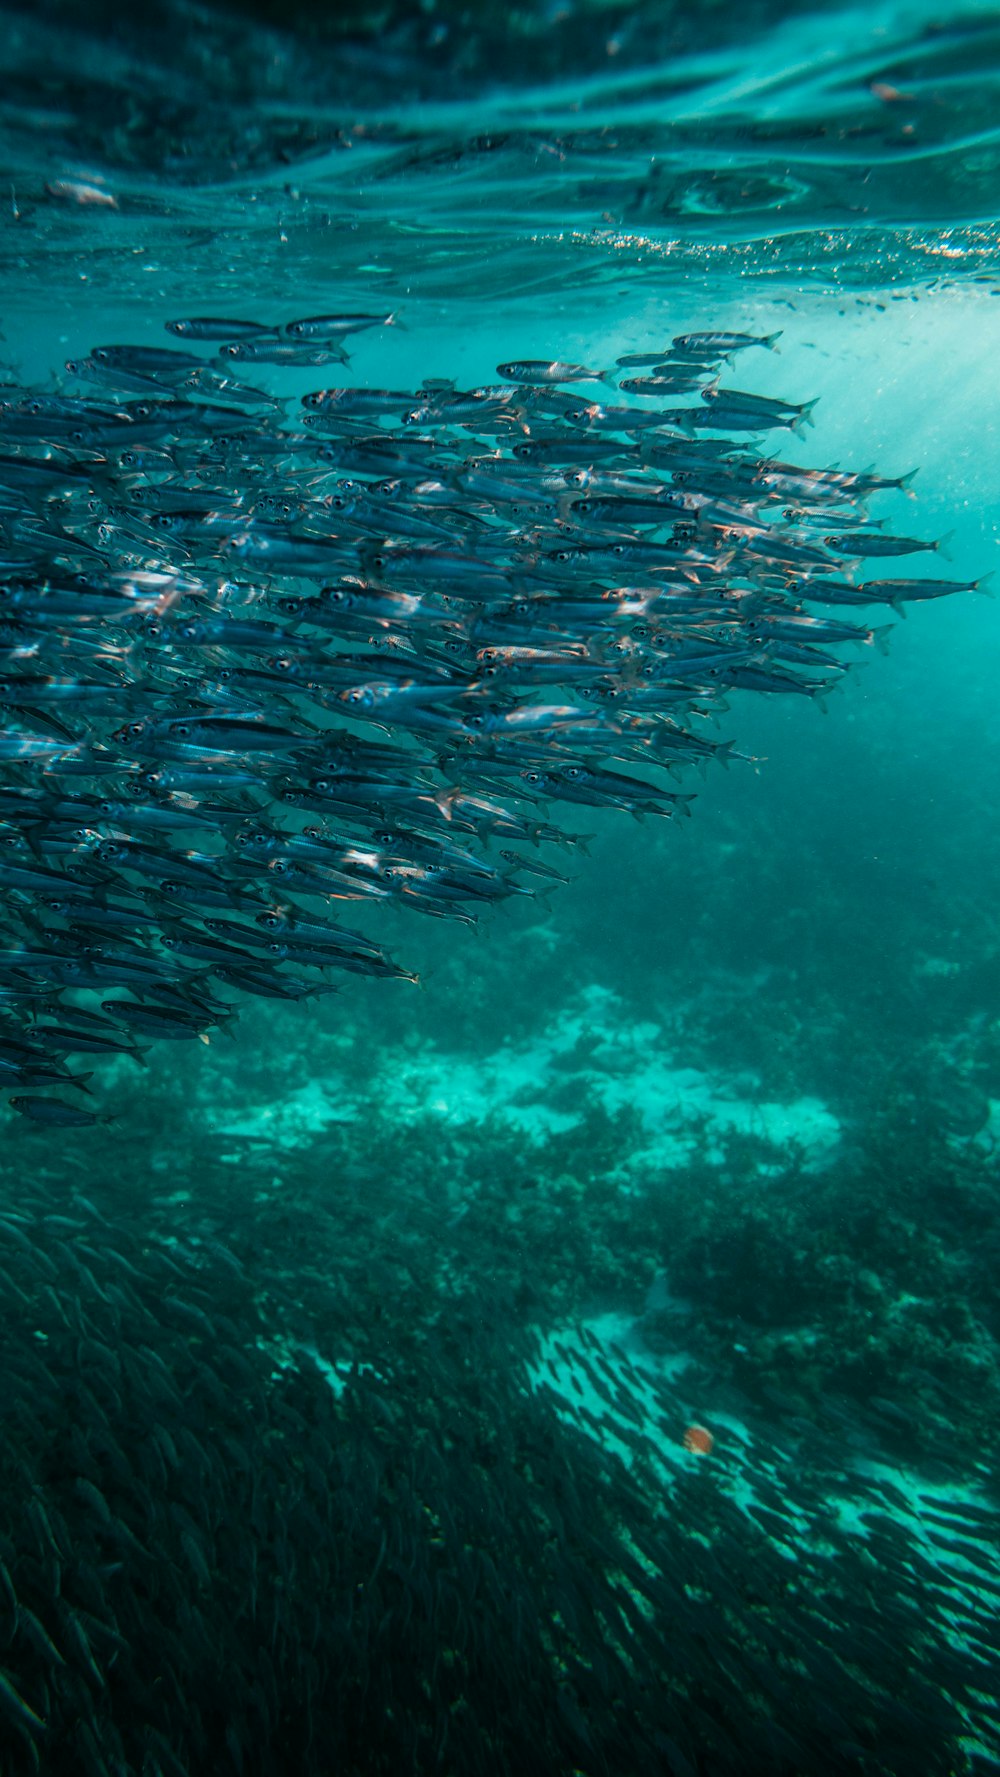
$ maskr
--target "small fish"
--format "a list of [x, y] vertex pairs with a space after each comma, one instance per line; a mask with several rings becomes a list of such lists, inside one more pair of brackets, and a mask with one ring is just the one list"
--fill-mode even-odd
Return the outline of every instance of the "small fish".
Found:
[[10, 1097], [10, 1106], [32, 1121], [54, 1127], [89, 1126], [112, 1120], [108, 1118], [55, 1098], [18, 1096]]
[[342, 350], [332, 346], [319, 346], [262, 336], [255, 336], [241, 340], [227, 342], [219, 347], [218, 357], [226, 361], [267, 363], [288, 368], [322, 367], [334, 362], [347, 362]]
[[46, 182], [45, 188], [46, 194], [57, 200], [82, 206], [104, 208], [118, 210], [119, 206], [117, 198], [111, 193], [99, 186], [83, 181], [61, 179]]
[[959, 592], [984, 590], [989, 591], [992, 575], [988, 574], [967, 582], [956, 582], [937, 580], [905, 580], [883, 579], [864, 582], [858, 590], [874, 599], [894, 602], [898, 600], [917, 601], [949, 596]]
[[202, 361], [194, 355], [171, 348], [125, 345], [92, 346], [90, 356], [92, 361], [108, 368], [119, 368], [152, 375], [160, 373], [181, 372], [200, 368]]
[[829, 547], [840, 553], [856, 557], [896, 556], [922, 552], [934, 552], [945, 549], [951, 538], [952, 532], [933, 542], [907, 537], [898, 537], [867, 531], [849, 531], [828, 536], [824, 540]]
[[241, 320], [207, 317], [196, 317], [187, 319], [169, 321], [164, 324], [167, 330], [180, 337], [213, 342], [233, 341], [261, 336], [274, 336], [278, 329], [262, 324]]
[[672, 345], [682, 351], [703, 351], [725, 354], [758, 345], [774, 351], [776, 342], [782, 335], [783, 329], [762, 337], [739, 332], [709, 331], [693, 332], [673, 337]]
[[291, 340], [334, 340], [355, 332], [377, 326], [403, 326], [395, 312], [383, 314], [349, 313], [302, 318], [285, 324], [282, 330]]
[[590, 381], [614, 384], [613, 372], [607, 371], [594, 371], [577, 364], [558, 361], [522, 360], [503, 363], [496, 366], [497, 375], [510, 381], [539, 386]]

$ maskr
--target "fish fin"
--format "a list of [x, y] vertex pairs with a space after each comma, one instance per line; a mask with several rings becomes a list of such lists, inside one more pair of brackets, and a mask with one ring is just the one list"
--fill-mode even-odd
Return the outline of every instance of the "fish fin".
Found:
[[884, 655], [888, 654], [888, 639], [894, 629], [895, 625], [883, 625], [870, 630], [871, 638], [880, 653]]
[[[44, 848], [38, 844], [38, 835], [47, 831], [44, 821], [27, 824], [22, 830], [22, 836], [27, 843], [34, 857], [41, 863], [44, 859]], [[44, 928], [39, 921], [39, 930]]]
[[783, 334], [783, 329], [780, 329], [768, 336], [764, 336], [761, 343], [769, 349], [778, 353], [779, 349], [775, 343]]
[[954, 529], [950, 530], [934, 544], [934, 549], [943, 556], [947, 560], [951, 560], [950, 546], [955, 534]]
[[44, 709], [35, 709], [24, 706], [24, 713], [45, 730], [53, 734], [56, 739], [67, 741], [71, 745], [77, 744], [78, 738], [73, 731], [50, 712]]
[[905, 492], [909, 498], [916, 498], [911, 489], [911, 485], [919, 469], [919, 465], [906, 474], [900, 477], [895, 484], [899, 490]]
[[995, 571], [991, 571], [971, 583], [970, 590], [982, 591], [990, 598], [994, 597], [992, 587]]
[[388, 326], [394, 326], [398, 328], [402, 331], [409, 331], [407, 324], [402, 320], [398, 313], [394, 311], [385, 317], [383, 325]]

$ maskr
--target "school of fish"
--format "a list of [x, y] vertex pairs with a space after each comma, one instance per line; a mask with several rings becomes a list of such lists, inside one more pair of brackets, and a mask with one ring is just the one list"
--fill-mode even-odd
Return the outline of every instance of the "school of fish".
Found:
[[207, 316], [168, 322], [174, 345], [101, 345], [68, 366], [68, 393], [3, 385], [0, 467], [0, 825], [2, 890], [0, 1084], [14, 1109], [43, 1124], [88, 1124], [82, 1064], [164, 1039], [204, 1036], [248, 994], [295, 1000], [329, 990], [338, 970], [375, 977], [407, 973], [350, 915], [377, 902], [471, 923], [491, 905], [559, 875], [541, 848], [575, 844], [555, 813], [601, 806], [671, 818], [691, 811], [679, 772], [732, 751], [708, 726], [733, 690], [817, 697], [839, 681], [847, 652], [881, 639], [870, 610], [961, 591], [969, 582], [866, 576], [869, 558], [908, 558], [938, 545], [889, 532], [868, 503], [910, 479], [784, 462], [774, 442], [810, 423], [811, 406], [753, 393], [742, 368], [778, 337], [703, 330], [619, 359], [614, 372], [554, 360], [502, 362], [494, 384], [465, 390], [439, 379], [410, 390], [328, 383], [290, 402], [243, 379], [250, 372], [343, 366], [351, 336], [398, 323], [395, 314], [329, 314], [276, 324]]

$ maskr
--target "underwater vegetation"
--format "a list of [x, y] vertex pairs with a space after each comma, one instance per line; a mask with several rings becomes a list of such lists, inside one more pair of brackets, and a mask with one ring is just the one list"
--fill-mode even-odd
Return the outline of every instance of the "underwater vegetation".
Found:
[[[813, 1176], [809, 1217], [801, 1171], [774, 1179], [748, 1204], [746, 1156], [700, 1162], [625, 1194], [601, 1174], [628, 1147], [621, 1124], [590, 1114], [581, 1129], [528, 1146], [498, 1125], [444, 1132], [435, 1117], [395, 1127], [376, 1105], [283, 1156], [263, 1140], [205, 1158], [188, 1183], [167, 1149], [159, 1189], [135, 1193], [126, 1143], [120, 1179], [42, 1165], [26, 1183], [23, 1156], [44, 1134], [25, 1128], [0, 1217], [3, 1285], [2, 1708], [6, 1770], [28, 1771], [628, 1770], [751, 1772], [961, 1770], [960, 1742], [994, 1733], [998, 1514], [986, 1484], [996, 1428], [970, 1414], [961, 1453], [944, 1403], [966, 1335], [947, 1236], [925, 1224], [933, 1157], [876, 1242], [862, 1225], [831, 1234], [827, 1203], [856, 1218], [850, 1186]], [[915, 1304], [921, 1337], [900, 1348], [884, 1303], [917, 1274], [937, 1288], [936, 1306]], [[775, 1362], [753, 1345], [793, 1325], [802, 1348]], [[855, 1202], [872, 1190], [886, 1129], [874, 1132]], [[894, 1363], [908, 1418], [874, 1396]], [[987, 1173], [968, 1156], [965, 1187], [987, 1196]], [[852, 1366], [874, 1359], [873, 1387], [857, 1391]]]

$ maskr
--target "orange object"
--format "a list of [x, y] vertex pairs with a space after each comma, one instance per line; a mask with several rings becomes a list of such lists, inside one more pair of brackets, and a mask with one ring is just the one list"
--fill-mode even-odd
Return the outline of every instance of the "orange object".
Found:
[[699, 1455], [707, 1455], [711, 1453], [714, 1447], [714, 1435], [705, 1427], [698, 1424], [692, 1424], [687, 1427], [683, 1435], [682, 1441], [686, 1450]]

